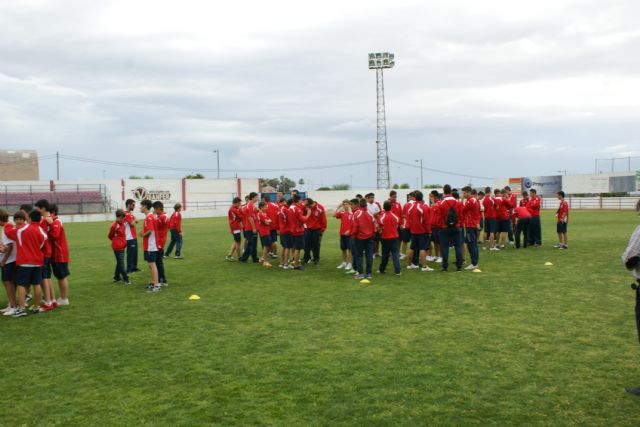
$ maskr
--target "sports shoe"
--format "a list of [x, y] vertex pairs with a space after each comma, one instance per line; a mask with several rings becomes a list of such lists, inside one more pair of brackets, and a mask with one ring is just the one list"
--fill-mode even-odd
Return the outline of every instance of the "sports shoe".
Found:
[[426, 259], [426, 261], [431, 262], [435, 261], [436, 257], [431, 256], [427, 256]]
[[346, 271], [345, 270], [345, 274], [354, 274], [357, 272], [352, 268]]
[[562, 245], [560, 243], [558, 243], [554, 245], [553, 244], [553, 248], [560, 248]]
[[437, 263], [442, 263], [442, 261], [443, 261], [441, 257], [434, 257], [436, 258], [434, 262]]
[[344, 262], [342, 262], [339, 266], [335, 267], [338, 269], [342, 269], [346, 267], [346, 263]]
[[568, 246], [567, 245], [563, 245], [561, 246], [557, 249], [564, 250], [568, 249]]
[[429, 267], [430, 266], [425, 266], [423, 267], [422, 267], [421, 271], [426, 272], [430, 271], [434, 271], [434, 269]]
[[[230, 256], [227, 255], [225, 258], [226, 261], [230, 261], [230, 262], [234, 261], [234, 258]], [[238, 261], [245, 262], [247, 261], [240, 260]]]
[[162, 255], [164, 256], [161, 258], [165, 259], [169, 257], [167, 255]]
[[161, 286], [156, 286], [152, 285], [146, 288], [147, 293], [148, 292], [157, 292], [161, 291]]
[[405, 254], [400, 254], [399, 259], [402, 260], [406, 258], [408, 256]]
[[53, 307], [56, 308], [58, 307], [58, 303], [57, 300], [54, 299], [52, 302]]
[[476, 265], [471, 264], [466, 267], [465, 266], [465, 270], [473, 270], [477, 268], [477, 265]]
[[346, 270], [350, 270], [352, 269], [352, 265], [351, 263], [347, 263], [345, 267], [343, 268]]
[[114, 283], [118, 283], [122, 281], [119, 279], [115, 279], [114, 277], [113, 282]]
[[13, 308], [9, 305], [3, 309], [0, 310], [0, 312], [4, 313], [10, 310], [11, 309]]
[[67, 306], [69, 305], [69, 301], [67, 297], [67, 299], [63, 299], [61, 298], [57, 300], [57, 305], [60, 306]]
[[488, 250], [493, 251], [497, 251], [501, 250], [499, 248], [494, 246], [495, 247], [492, 247]]
[[184, 259], [184, 257], [182, 256], [174, 256], [174, 259]]
[[265, 261], [261, 264], [265, 267], [272, 267], [272, 264], [268, 263], [270, 262]]
[[395, 272], [395, 276], [400, 276], [403, 274], [401, 272], [397, 272], [396, 274]]
[[124, 281], [123, 279], [123, 284], [127, 285], [131, 285], [132, 284], [130, 280]]
[[54, 309], [53, 305], [51, 304], [43, 304], [39, 307], [39, 311], [42, 312], [44, 312], [49, 311]]
[[420, 267], [414, 264], [411, 264], [406, 267], [406, 268], [410, 270], [414, 269], [418, 269]]
[[160, 282], [160, 286], [163, 287], [168, 287], [169, 285], [168, 283], [164, 282]]
[[26, 301], [27, 305], [31, 302], [33, 298], [31, 294], [27, 294], [26, 297]]
[[274, 259], [278, 258], [278, 255], [276, 254], [270, 253], [269, 256], [270, 258]]
[[13, 317], [23, 317], [28, 315], [26, 308], [25, 309], [21, 309], [17, 308], [12, 316]]
[[31, 310], [32, 314], [37, 314], [41, 312], [42, 310], [41, 311], [40, 307], [35, 307], [31, 308]]
[[372, 275], [371, 274], [367, 274], [366, 277], [366, 279], [372, 279]]
[[14, 307], [6, 309], [3, 313], [4, 316], [13, 316], [16, 312], [19, 309], [17, 308]]

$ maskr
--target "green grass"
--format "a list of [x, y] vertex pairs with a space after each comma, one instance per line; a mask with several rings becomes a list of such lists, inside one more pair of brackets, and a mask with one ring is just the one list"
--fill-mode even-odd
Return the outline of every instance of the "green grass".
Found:
[[[335, 220], [324, 238], [321, 264], [299, 273], [223, 261], [230, 242], [225, 219], [185, 220], [185, 260], [166, 260], [170, 288], [156, 295], [141, 291], [149, 276], [146, 271], [133, 276], [134, 287], [111, 284], [114, 261], [107, 237], [108, 223], [66, 225], [72, 253], [71, 306], [22, 319], [1, 318], [2, 357], [2, 425], [333, 425], [571, 425], [636, 426], [640, 421], [640, 399], [625, 394], [623, 386], [640, 385], [639, 351], [633, 314], [634, 296], [619, 257], [638, 220], [633, 212], [573, 212], [570, 227], [570, 251], [553, 250], [555, 226], [550, 212], [543, 219], [545, 246], [519, 251], [481, 252], [482, 274], [403, 271], [402, 277], [375, 275], [371, 285], [361, 285], [335, 268], [339, 261]], [[199, 301], [187, 300], [193, 292], [203, 298]]]

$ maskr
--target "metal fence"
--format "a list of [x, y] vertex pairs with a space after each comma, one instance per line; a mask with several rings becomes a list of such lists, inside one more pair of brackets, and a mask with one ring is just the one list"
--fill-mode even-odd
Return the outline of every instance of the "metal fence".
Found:
[[[595, 209], [624, 210], [634, 210], [639, 199], [638, 197], [567, 197], [566, 200], [568, 202], [570, 209]], [[554, 198], [543, 198], [542, 209], [557, 209], [559, 204], [558, 200]]]

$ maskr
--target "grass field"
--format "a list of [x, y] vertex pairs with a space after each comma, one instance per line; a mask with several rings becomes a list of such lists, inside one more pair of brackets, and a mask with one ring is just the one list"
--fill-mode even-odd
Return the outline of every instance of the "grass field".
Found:
[[[403, 271], [402, 277], [374, 275], [371, 285], [362, 285], [335, 268], [340, 263], [335, 220], [324, 237], [321, 265], [298, 272], [223, 261], [230, 242], [225, 219], [185, 220], [185, 260], [166, 260], [169, 288], [155, 295], [141, 289], [148, 281], [147, 271], [133, 276], [134, 286], [112, 284], [113, 256], [107, 239], [108, 223], [68, 224], [66, 228], [72, 251], [71, 306], [19, 319], [2, 317], [2, 425], [391, 425], [570, 425], [637, 426], [640, 422], [640, 399], [626, 394], [623, 386], [640, 385], [639, 349], [633, 314], [634, 296], [619, 257], [639, 219], [634, 212], [572, 212], [569, 251], [553, 250], [555, 224], [550, 212], [543, 217], [544, 247], [481, 254], [481, 274]], [[193, 292], [202, 298], [198, 301], [187, 300]]]

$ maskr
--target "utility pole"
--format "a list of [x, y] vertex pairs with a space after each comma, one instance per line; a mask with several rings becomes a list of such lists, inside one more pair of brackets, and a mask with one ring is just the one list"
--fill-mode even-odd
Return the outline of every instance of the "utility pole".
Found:
[[421, 190], [424, 186], [423, 179], [423, 159], [418, 159], [420, 160], [415, 160], [415, 162], [420, 164], [420, 188]]
[[219, 149], [213, 150], [214, 153], [216, 153], [217, 161], [217, 179], [220, 179], [220, 166]]
[[59, 181], [60, 179], [59, 159], [59, 152], [56, 152], [56, 169], [57, 175], [56, 173], [57, 179], [55, 180]]

